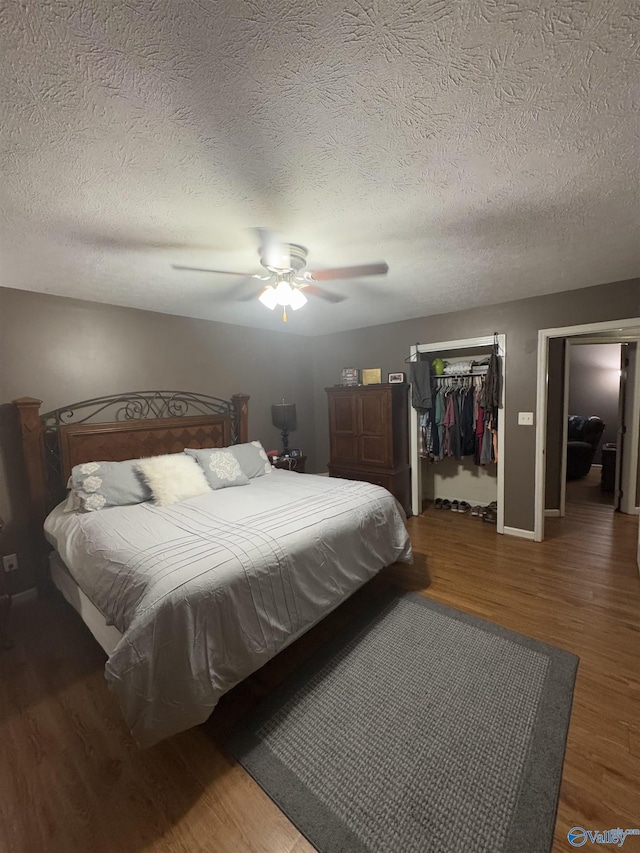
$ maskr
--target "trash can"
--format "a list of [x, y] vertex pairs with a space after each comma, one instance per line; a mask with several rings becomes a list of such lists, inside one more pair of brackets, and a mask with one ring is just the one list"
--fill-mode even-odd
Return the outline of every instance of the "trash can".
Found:
[[601, 491], [610, 493], [614, 493], [615, 485], [616, 457], [617, 449], [617, 445], [613, 443], [607, 443], [603, 445], [602, 452], [601, 487]]

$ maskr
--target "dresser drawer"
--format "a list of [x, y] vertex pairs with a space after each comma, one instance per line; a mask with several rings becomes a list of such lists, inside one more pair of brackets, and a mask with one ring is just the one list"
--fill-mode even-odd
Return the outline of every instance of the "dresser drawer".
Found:
[[353, 480], [363, 481], [386, 488], [399, 501], [407, 516], [411, 516], [410, 487], [410, 468], [406, 468], [387, 473], [378, 471], [349, 468], [328, 464], [330, 476]]

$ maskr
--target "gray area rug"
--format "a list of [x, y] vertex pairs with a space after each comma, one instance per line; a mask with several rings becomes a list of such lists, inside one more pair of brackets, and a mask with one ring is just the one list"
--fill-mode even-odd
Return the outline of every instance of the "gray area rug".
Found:
[[309, 841], [322, 853], [542, 853], [551, 850], [565, 745], [578, 657], [418, 595], [408, 594], [394, 597], [327, 646], [236, 728], [227, 747]]

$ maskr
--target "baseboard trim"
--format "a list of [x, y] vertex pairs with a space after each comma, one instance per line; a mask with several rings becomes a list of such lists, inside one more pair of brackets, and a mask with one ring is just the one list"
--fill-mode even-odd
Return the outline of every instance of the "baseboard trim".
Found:
[[544, 513], [546, 518], [547, 517], [561, 517], [560, 509], [545, 509]]
[[534, 531], [504, 526], [504, 534], [533, 541], [534, 539]]
[[36, 587], [33, 587], [15, 594], [11, 595], [12, 604], [20, 604], [28, 602], [34, 600], [38, 598], [38, 592]]

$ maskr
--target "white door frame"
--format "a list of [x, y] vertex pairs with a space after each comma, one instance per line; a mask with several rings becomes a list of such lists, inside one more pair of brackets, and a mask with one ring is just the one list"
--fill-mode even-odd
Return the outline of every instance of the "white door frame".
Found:
[[[504, 427], [505, 421], [504, 412], [506, 365], [506, 334], [497, 334], [497, 340], [502, 362], [502, 383], [500, 407], [498, 411], [498, 424], [497, 502], [498, 506], [496, 532], [504, 534]], [[411, 407], [410, 425], [412, 501], [412, 511], [414, 515], [420, 515], [422, 511], [422, 482], [421, 460], [419, 454], [419, 414]], [[495, 343], [495, 335], [458, 340], [414, 345], [410, 347], [410, 356], [413, 360], [419, 353], [435, 353], [461, 349], [470, 349], [491, 346]]]
[[[545, 503], [545, 490], [546, 432], [548, 385], [548, 346], [550, 338], [568, 338], [579, 335], [604, 332], [619, 332], [621, 340], [625, 335], [625, 330], [640, 327], [640, 317], [563, 327], [538, 330], [536, 426], [535, 472], [535, 493], [534, 540], [539, 542], [544, 540]], [[633, 432], [628, 439], [637, 447], [639, 425], [637, 419], [632, 425]], [[636, 407], [640, 404], [640, 375], [636, 375], [635, 393]], [[611, 343], [619, 342], [612, 338]], [[568, 357], [569, 348], [567, 346], [566, 352]]]

